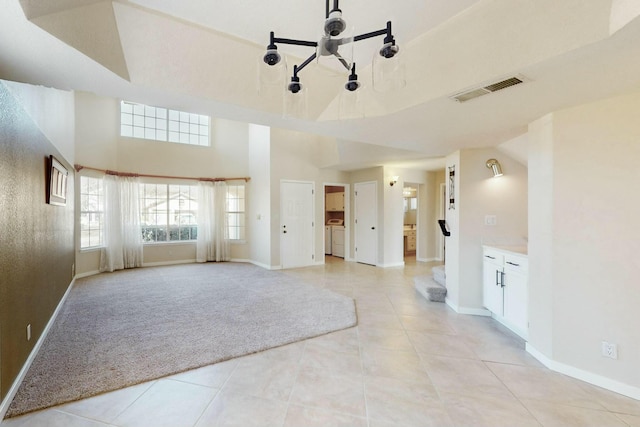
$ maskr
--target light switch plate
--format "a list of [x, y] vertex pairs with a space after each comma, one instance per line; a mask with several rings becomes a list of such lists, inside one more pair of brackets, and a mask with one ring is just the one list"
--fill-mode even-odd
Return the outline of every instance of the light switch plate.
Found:
[[488, 226], [495, 226], [497, 223], [497, 219], [496, 215], [485, 215], [485, 219], [484, 224]]

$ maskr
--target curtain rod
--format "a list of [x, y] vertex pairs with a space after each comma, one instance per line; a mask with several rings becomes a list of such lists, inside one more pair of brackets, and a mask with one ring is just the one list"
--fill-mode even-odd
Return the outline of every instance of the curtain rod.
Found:
[[225, 177], [219, 178], [214, 178], [198, 177], [200, 178], [177, 176], [159, 175], [147, 174], [143, 174], [120, 172], [104, 169], [95, 168], [76, 164], [74, 167], [77, 173], [84, 169], [91, 170], [104, 173], [108, 175], [122, 176], [129, 177], [139, 177], [160, 178], [171, 179], [192, 180], [213, 182], [226, 181], [243, 180], [247, 183], [250, 179], [250, 177], [235, 177], [229, 178]]

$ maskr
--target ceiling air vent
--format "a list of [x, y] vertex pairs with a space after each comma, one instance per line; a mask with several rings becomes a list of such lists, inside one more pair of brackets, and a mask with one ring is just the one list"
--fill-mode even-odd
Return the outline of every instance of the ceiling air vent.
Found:
[[451, 99], [462, 103], [481, 96], [517, 85], [527, 81], [523, 76], [519, 75], [478, 88], [474, 88], [452, 96]]

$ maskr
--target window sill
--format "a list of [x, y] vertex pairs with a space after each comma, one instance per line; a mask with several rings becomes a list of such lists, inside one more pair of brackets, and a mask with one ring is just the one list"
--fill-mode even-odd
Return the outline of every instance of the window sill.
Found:
[[80, 253], [86, 253], [95, 252], [100, 250], [105, 246], [100, 246], [96, 247], [82, 248], [80, 250]]

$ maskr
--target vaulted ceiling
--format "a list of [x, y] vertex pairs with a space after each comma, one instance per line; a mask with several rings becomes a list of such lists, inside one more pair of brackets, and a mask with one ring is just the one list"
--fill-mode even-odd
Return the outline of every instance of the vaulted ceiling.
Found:
[[[548, 112], [605, 97], [640, 90], [640, 2], [625, 0], [413, 0], [398, 2], [375, 0], [341, 0], [340, 7], [352, 33], [359, 34], [382, 29], [390, 19], [405, 71], [406, 87], [379, 93], [371, 86], [371, 59], [382, 43], [380, 38], [355, 43], [353, 56], [365, 85], [356, 92], [365, 118], [346, 118], [339, 105], [344, 102], [346, 74], [324, 61], [311, 64], [299, 74], [307, 89], [308, 111], [304, 117], [283, 116], [284, 90], [266, 93], [258, 91], [258, 75], [270, 31], [283, 38], [319, 40], [326, 10], [324, 1], [275, 0], [271, 1], [243, 0], [223, 2], [204, 0], [5, 0], [0, 18], [0, 78], [66, 89], [87, 91], [106, 96], [200, 112], [219, 117], [297, 130], [336, 138], [345, 153], [341, 163], [331, 166], [345, 169], [393, 161], [429, 161], [466, 147], [495, 146], [524, 134], [528, 123]], [[452, 100], [451, 95], [516, 75], [524, 77], [525, 83], [463, 103]], [[314, 52], [308, 48], [280, 45], [290, 69]]]

